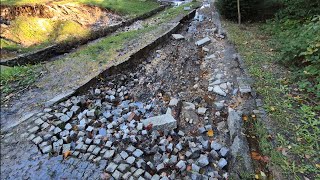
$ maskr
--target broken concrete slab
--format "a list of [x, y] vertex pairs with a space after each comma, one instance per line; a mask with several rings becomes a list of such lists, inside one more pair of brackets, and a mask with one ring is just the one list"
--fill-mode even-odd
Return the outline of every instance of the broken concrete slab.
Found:
[[228, 95], [219, 87], [221, 86], [216, 86], [218, 85], [214, 86], [213, 91], [219, 95], [224, 96]]
[[172, 37], [177, 40], [180, 40], [186, 38], [180, 34], [172, 34]]
[[205, 60], [215, 59], [216, 57], [216, 55], [214, 54], [212, 54], [207, 56], [206, 55]]
[[241, 94], [250, 93], [251, 91], [251, 87], [249, 83], [248, 84], [249, 79], [248, 78], [238, 77], [237, 80], [239, 86], [239, 90]]
[[169, 129], [173, 129], [177, 128], [177, 121], [172, 117], [173, 116], [169, 114], [166, 114], [162, 115], [153, 117], [143, 120], [142, 121], [145, 127], [151, 124], [152, 124], [152, 129], [154, 130]]
[[211, 41], [212, 40], [208, 37], [206, 37], [200, 40], [195, 43], [197, 46], [203, 46], [209, 44]]

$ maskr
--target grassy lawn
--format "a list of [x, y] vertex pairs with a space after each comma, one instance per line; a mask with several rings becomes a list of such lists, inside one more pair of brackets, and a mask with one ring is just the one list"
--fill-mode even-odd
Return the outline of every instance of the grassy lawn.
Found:
[[13, 92], [17, 91], [27, 86], [32, 84], [37, 79], [40, 74], [39, 65], [31, 66], [24, 66], [8, 67], [0, 65], [0, 79], [1, 91], [2, 97], [4, 97], [9, 94]]
[[[243, 57], [246, 67], [251, 75], [255, 80], [254, 87], [263, 98], [264, 103], [264, 107], [267, 111], [271, 124], [267, 124], [259, 120], [254, 122], [255, 133], [259, 140], [259, 146], [264, 156], [270, 157], [270, 162], [267, 164], [270, 170], [276, 168], [274, 174], [279, 173], [287, 179], [302, 179], [306, 178], [313, 179], [320, 179], [320, 166], [319, 162], [320, 152], [319, 144], [320, 140], [320, 124], [319, 111], [315, 108], [317, 101], [311, 103], [306, 99], [303, 92], [298, 89], [291, 77], [291, 72], [277, 64], [280, 57], [278, 52], [274, 49], [281, 43], [266, 34], [261, 28], [262, 24], [247, 24], [239, 27], [238, 25], [225, 20], [223, 23], [227, 31], [230, 41], [235, 44], [236, 48]], [[266, 127], [271, 128], [274, 136], [269, 134]], [[270, 138], [276, 141], [275, 147], [270, 143]]]

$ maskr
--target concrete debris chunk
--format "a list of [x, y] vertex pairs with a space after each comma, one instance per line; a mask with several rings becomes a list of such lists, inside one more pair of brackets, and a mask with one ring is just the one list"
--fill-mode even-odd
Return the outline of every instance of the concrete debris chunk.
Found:
[[176, 40], [180, 40], [186, 38], [180, 34], [172, 34], [173, 38]]
[[146, 127], [151, 124], [152, 124], [152, 129], [155, 130], [165, 130], [163, 129], [169, 130], [177, 128], [177, 124], [176, 120], [172, 117], [173, 116], [169, 114], [166, 114], [162, 115], [153, 117], [143, 120], [142, 121], [142, 122], [144, 125]]
[[208, 37], [206, 37], [200, 40], [195, 43], [197, 46], [203, 46], [209, 44], [211, 41], [212, 40]]

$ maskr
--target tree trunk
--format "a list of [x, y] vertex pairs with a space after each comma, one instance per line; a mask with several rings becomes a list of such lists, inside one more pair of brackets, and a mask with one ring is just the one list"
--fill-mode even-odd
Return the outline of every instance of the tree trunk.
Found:
[[241, 18], [240, 7], [240, 0], [237, 0], [237, 4], [238, 14], [238, 23], [240, 26], [241, 22]]

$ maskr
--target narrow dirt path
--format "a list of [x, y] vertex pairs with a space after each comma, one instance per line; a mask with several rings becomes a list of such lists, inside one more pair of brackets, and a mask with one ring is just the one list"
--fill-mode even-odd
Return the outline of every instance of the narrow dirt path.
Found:
[[[232, 177], [242, 179], [240, 173], [252, 170], [245, 143], [243, 139], [241, 123], [241, 115], [252, 111], [254, 99], [249, 95], [251, 89], [247, 85], [244, 79], [245, 75], [238, 62], [233, 47], [227, 43], [221, 29], [217, 28], [214, 7], [205, 2], [193, 21], [179, 32], [184, 38], [179, 40], [173, 38], [169, 42], [157, 47], [139, 61], [143, 62], [125, 71], [106, 77], [88, 91], [44, 110], [33, 118], [33, 123], [26, 122], [18, 126], [13, 133], [5, 135], [1, 144], [1, 156], [2, 160], [1, 179], [12, 179], [20, 176], [33, 178], [42, 177], [77, 179], [81, 178], [124, 179], [225, 179]], [[207, 37], [207, 41], [204, 45], [199, 40]], [[33, 141], [32, 146], [27, 140]], [[68, 158], [63, 160], [63, 155]]]

